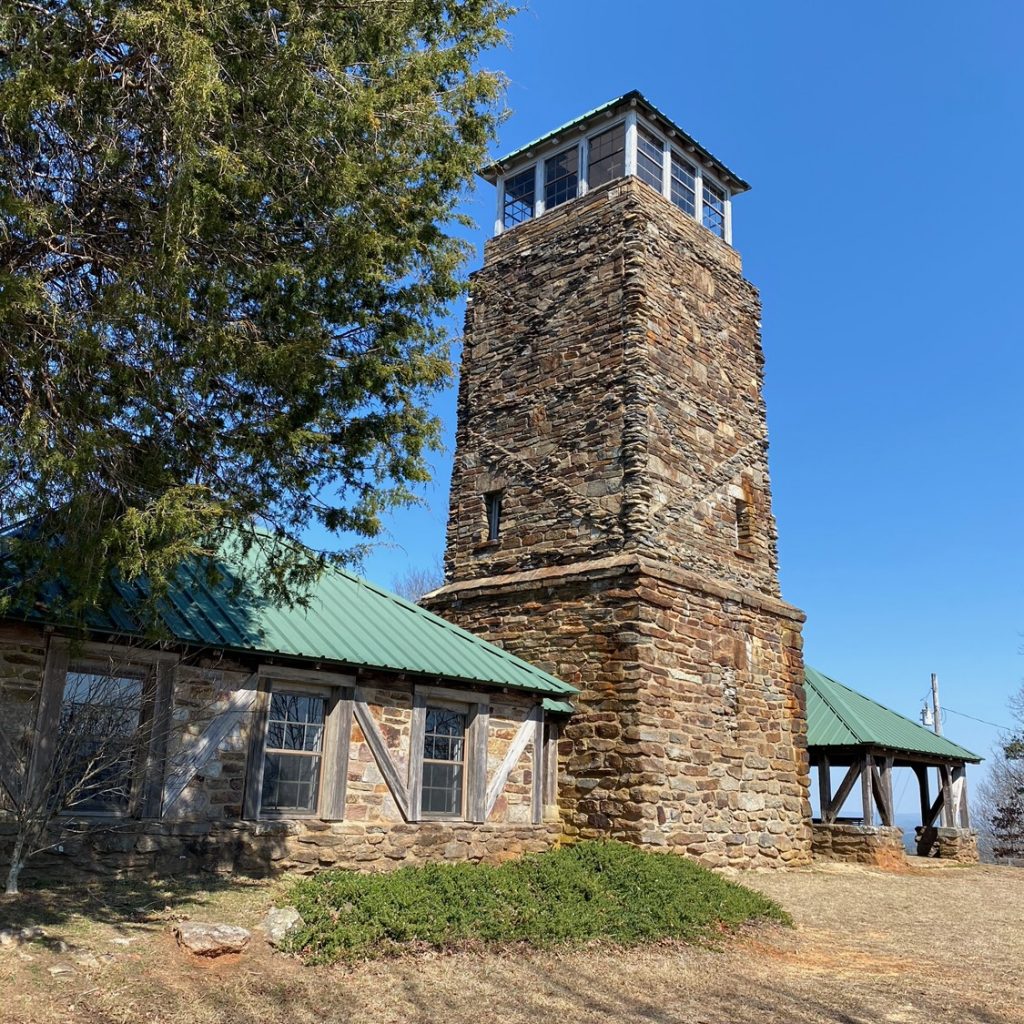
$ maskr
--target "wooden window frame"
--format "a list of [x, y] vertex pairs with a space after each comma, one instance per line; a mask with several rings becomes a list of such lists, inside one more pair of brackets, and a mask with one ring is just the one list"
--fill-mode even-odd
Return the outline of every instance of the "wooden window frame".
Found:
[[[424, 728], [417, 751], [410, 750], [410, 758], [415, 757], [419, 760], [421, 777], [416, 812], [420, 821], [454, 821], [463, 822], [467, 820], [471, 750], [471, 726], [473, 705], [467, 702], [433, 698], [426, 701], [424, 712]], [[431, 710], [452, 711], [464, 716], [465, 724], [462, 736], [462, 762], [426, 759], [424, 747], [426, 735], [425, 720]], [[422, 804], [423, 794], [422, 774], [425, 766], [431, 763], [461, 765], [461, 789], [459, 810], [454, 812], [425, 811]]]
[[79, 657], [70, 659], [70, 640], [54, 635], [49, 639], [36, 717], [34, 740], [26, 786], [42, 785], [45, 780], [45, 766], [53, 756], [69, 674], [76, 671], [110, 676], [110, 658], [123, 664], [123, 675], [138, 675], [142, 682], [138, 725], [136, 730], [132, 775], [127, 805], [124, 809], [106, 808], [65, 808], [58, 813], [62, 819], [103, 820], [119, 821], [159, 817], [168, 738], [174, 670], [179, 659], [175, 653], [138, 649], [129, 646], [106, 644], [86, 644]]
[[[326, 822], [344, 820], [347, 794], [347, 777], [351, 740], [355, 678], [347, 676], [333, 676], [313, 671], [266, 666], [259, 671], [256, 697], [251, 717], [245, 779], [243, 819], [253, 821], [317, 820]], [[264, 811], [262, 807], [262, 786], [267, 749], [266, 745], [271, 697], [275, 690], [324, 697], [326, 704], [320, 756], [321, 760], [316, 809], [310, 812]]]

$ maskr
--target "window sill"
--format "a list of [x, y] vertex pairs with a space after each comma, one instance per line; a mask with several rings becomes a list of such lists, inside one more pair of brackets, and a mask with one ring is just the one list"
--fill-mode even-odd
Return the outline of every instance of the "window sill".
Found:
[[498, 549], [501, 547], [502, 543], [500, 539], [496, 540], [490, 540], [477, 542], [472, 549], [474, 553], [481, 553]]
[[755, 562], [755, 556], [753, 552], [736, 549], [734, 552], [735, 556], [750, 562]]

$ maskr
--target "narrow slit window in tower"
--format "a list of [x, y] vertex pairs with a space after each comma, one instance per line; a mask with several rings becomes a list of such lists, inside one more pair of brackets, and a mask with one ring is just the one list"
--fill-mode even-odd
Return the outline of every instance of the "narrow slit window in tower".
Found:
[[484, 493], [487, 527], [487, 541], [496, 542], [500, 537], [502, 506], [502, 492], [498, 491]]
[[752, 511], [749, 502], [744, 499], [736, 498], [735, 505], [736, 547], [741, 554], [751, 554], [753, 535]]

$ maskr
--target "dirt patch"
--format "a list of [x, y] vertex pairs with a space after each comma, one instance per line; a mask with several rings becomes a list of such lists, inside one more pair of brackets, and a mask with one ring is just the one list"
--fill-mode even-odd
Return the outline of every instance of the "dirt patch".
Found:
[[[0, 903], [0, 919], [46, 926], [48, 942], [0, 951], [0, 1021], [21, 1024], [258, 1024], [342, 1024], [556, 1024], [618, 1021], [654, 1024], [803, 1024], [1024, 1022], [1024, 870], [1004, 868], [913, 869], [894, 874], [861, 867], [835, 866], [808, 870], [739, 876], [790, 909], [797, 926], [748, 929], [708, 950], [667, 942], [629, 951], [597, 946], [569, 952], [433, 953], [352, 967], [314, 969], [271, 951], [256, 931], [250, 948], [233, 962], [197, 963], [177, 950], [168, 926], [184, 916], [256, 927], [279, 885], [186, 887], [148, 892], [67, 894], [64, 901], [36, 895], [23, 904]], [[69, 965], [73, 974], [52, 976], [49, 967]]]

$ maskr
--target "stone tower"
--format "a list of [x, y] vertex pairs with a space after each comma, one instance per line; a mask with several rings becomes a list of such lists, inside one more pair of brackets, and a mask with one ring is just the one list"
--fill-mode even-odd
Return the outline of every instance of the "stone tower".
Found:
[[611, 836], [689, 853], [712, 865], [803, 863], [811, 856], [800, 613], [780, 599], [768, 467], [759, 299], [731, 245], [731, 202], [749, 186], [634, 91], [500, 160], [483, 173], [499, 193], [496, 232], [473, 279], [466, 320], [444, 586], [427, 600], [431, 608], [580, 687], [577, 711], [562, 728], [559, 750], [559, 806], [568, 836]]

